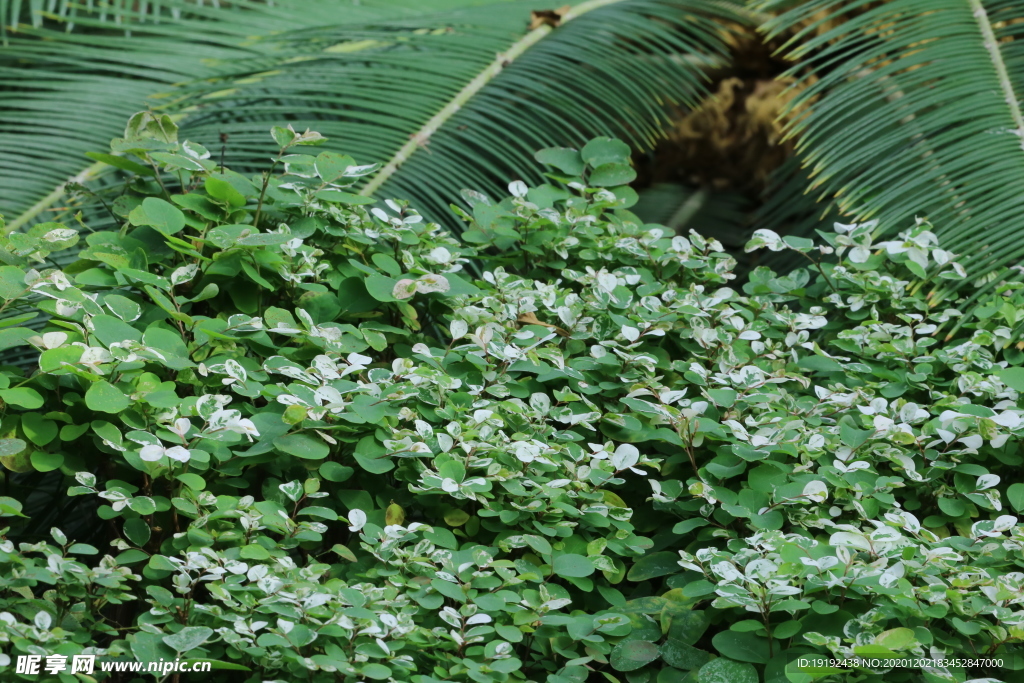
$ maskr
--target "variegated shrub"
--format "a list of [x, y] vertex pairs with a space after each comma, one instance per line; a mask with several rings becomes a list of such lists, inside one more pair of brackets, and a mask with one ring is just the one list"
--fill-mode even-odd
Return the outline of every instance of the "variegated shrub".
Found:
[[[854, 667], [842, 680], [1010, 680], [1022, 629], [1024, 484], [1017, 483], [1024, 357], [1010, 331], [1024, 316], [1019, 287], [1007, 284], [984, 304], [982, 322], [958, 327], [957, 303], [927, 299], [935, 281], [966, 276], [922, 221], [896, 240], [872, 244], [873, 225], [840, 225], [820, 243], [758, 231], [749, 247], [797, 251], [808, 265], [781, 276], [761, 266], [737, 278], [734, 261], [716, 241], [645, 225], [632, 214], [628, 147], [610, 139], [538, 153], [553, 182], [534, 189], [515, 181], [503, 201], [467, 191], [466, 229], [460, 242], [398, 200], [376, 206], [348, 189], [373, 168], [332, 153], [303, 154], [320, 136], [274, 128], [279, 153], [269, 171], [253, 178], [218, 167], [205, 149], [179, 140], [168, 118], [140, 113], [108, 157], [128, 174], [123, 192], [109, 202], [121, 229], [94, 233], [52, 223], [4, 239], [0, 276], [5, 348], [35, 347], [39, 357], [31, 369], [1, 368], [3, 475], [13, 494], [0, 498], [0, 513], [11, 523], [0, 546], [0, 675], [16, 680], [12, 656], [94, 653], [110, 658], [213, 660], [212, 681], [582, 682], [600, 679], [633, 683], [808, 681], [838, 672], [796, 668], [797, 657], [1004, 658], [1002, 669]], [[46, 513], [16, 495], [32, 471], [79, 498], [82, 523], [46, 537], [32, 521]], [[48, 254], [77, 245], [85, 245], [70, 266], [54, 268]], [[18, 326], [47, 315], [43, 330]]]

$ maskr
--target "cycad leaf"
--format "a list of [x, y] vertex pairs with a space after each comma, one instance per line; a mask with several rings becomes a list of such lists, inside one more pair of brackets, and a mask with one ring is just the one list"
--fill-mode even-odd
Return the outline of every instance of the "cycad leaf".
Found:
[[[356, 6], [328, 0], [287, 0], [271, 5], [249, 2], [213, 6], [176, 0], [162, 3], [162, 21], [135, 19], [130, 33], [125, 33], [126, 19], [105, 3], [97, 3], [95, 12], [79, 10], [74, 32], [66, 32], [67, 25], [52, 20], [36, 30], [25, 24], [0, 45], [0, 143], [0, 211], [13, 229], [33, 220], [46, 219], [50, 209], [60, 206], [61, 186], [70, 179], [88, 179], [102, 167], [84, 158], [85, 152], [105, 152], [111, 138], [120, 136], [130, 114], [153, 105], [179, 112], [177, 84], [219, 78], [259, 64], [269, 67], [277, 62], [267, 55], [278, 43], [259, 39], [279, 31], [296, 30], [325, 23], [362, 25], [402, 16], [413, 17], [424, 12], [419, 0], [368, 0]], [[474, 0], [433, 0], [434, 6], [458, 7]]]
[[[683, 0], [603, 0], [578, 6], [595, 8], [567, 18], [559, 28], [528, 29], [530, 11], [536, 3], [508, 2], [346, 31], [335, 27], [288, 36], [282, 43], [286, 62], [266, 76], [245, 73], [219, 104], [206, 102], [184, 127], [184, 134], [202, 140], [227, 127], [233, 139], [246, 146], [228, 150], [235, 164], [245, 164], [262, 148], [267, 123], [288, 116], [296, 119], [296, 128], [310, 126], [331, 138], [336, 146], [360, 160], [385, 162], [384, 170], [363, 190], [376, 196], [409, 198], [435, 220], [448, 216], [447, 206], [465, 187], [499, 195], [509, 179], [539, 180], [532, 153], [551, 145], [578, 145], [597, 134], [623, 137], [639, 147], [648, 146], [662, 133], [670, 104], [693, 104], [702, 93], [702, 69], [719, 61], [724, 53], [722, 20], [737, 18], [725, 6]], [[208, 90], [227, 87], [222, 84], [202, 84]]]
[[[882, 232], [893, 233], [912, 227], [915, 216], [928, 217], [944, 240], [942, 246], [965, 255], [962, 262], [974, 276], [985, 276], [1024, 257], [1024, 243], [1019, 236], [1024, 223], [1024, 126], [1018, 103], [1024, 92], [1024, 6], [1011, 0], [900, 0], [869, 4], [861, 1], [810, 0], [770, 21], [765, 28], [771, 37], [796, 29], [797, 33], [785, 46], [791, 57], [801, 59], [799, 70], [809, 85], [791, 102], [794, 109], [805, 108], [791, 126], [818, 188], [837, 198], [840, 207], [860, 220], [878, 218]], [[793, 3], [771, 0], [759, 4], [768, 11]]]
[[[0, 209], [16, 227], [38, 218], [58, 202], [60, 184], [91, 166], [82, 160], [86, 151], [103, 151], [129, 114], [149, 104], [180, 115], [181, 135], [220, 151], [220, 134], [227, 134], [226, 164], [238, 169], [261, 166], [270, 153], [268, 128], [285, 122], [317, 129], [331, 139], [330, 147], [366, 163], [395, 161], [395, 173], [382, 178], [377, 195], [413, 198], [432, 218], [448, 218], [447, 206], [465, 186], [499, 194], [499, 180], [537, 179], [533, 151], [547, 145], [573, 145], [599, 134], [619, 135], [638, 145], [648, 144], [661, 132], [669, 105], [691, 102], [701, 94], [702, 70], [725, 55], [723, 20], [739, 20], [728, 4], [687, 0], [592, 0], [576, 7], [577, 17], [538, 36], [528, 26], [535, 2], [433, 0], [428, 6], [408, 0], [355, 6], [331, 2], [285, 0], [270, 7], [247, 2], [245, 11], [204, 9], [202, 20], [165, 18], [161, 23], [136, 23], [130, 36], [104, 30], [105, 24], [89, 26], [80, 14], [76, 33], [36, 30], [47, 39], [19, 37], [0, 50], [0, 87], [17, 92], [0, 105], [0, 147], [17, 151], [0, 159]], [[404, 158], [396, 156], [413, 135], [418, 142]], [[480, 84], [461, 103], [455, 99], [477, 80]], [[519, 54], [508, 53], [533, 34]], [[497, 54], [510, 54], [509, 63], [495, 62]], [[435, 129], [427, 124], [446, 112]]]

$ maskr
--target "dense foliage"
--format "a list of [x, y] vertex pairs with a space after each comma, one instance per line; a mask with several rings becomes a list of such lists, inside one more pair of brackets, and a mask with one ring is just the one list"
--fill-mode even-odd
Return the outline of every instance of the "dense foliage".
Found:
[[[88, 544], [54, 529], [48, 538], [30, 536], [21, 500], [0, 496], [0, 640], [0, 676], [12, 680], [15, 654], [94, 653], [116, 658], [214, 660], [213, 680], [581, 683], [601, 679], [634, 683], [806, 681], [832, 672], [785, 670], [797, 655], [1003, 656], [1009, 666], [1024, 635], [1024, 530], [1013, 513], [1024, 508], [1024, 484], [1006, 485], [1021, 463], [1023, 356], [1009, 336], [1024, 307], [1017, 284], [1004, 285], [954, 339], [943, 336], [960, 314], [952, 301], [929, 307], [925, 296], [938, 282], [966, 275], [923, 221], [892, 241], [872, 243], [873, 225], [837, 225], [821, 244], [760, 230], [749, 249], [792, 250], [809, 264], [784, 276], [759, 267], [739, 281], [720, 245], [697, 234], [674, 235], [634, 218], [627, 145], [604, 137], [581, 148], [539, 151], [552, 183], [532, 188], [517, 180], [501, 201], [470, 191], [461, 243], [400, 201], [373, 208], [349, 187], [374, 169], [335, 153], [305, 154], [322, 137], [274, 127], [279, 154], [264, 176], [247, 177], [218, 166], [202, 146], [181, 141], [166, 115], [136, 114], [108, 160], [134, 175], [111, 208], [119, 229], [80, 234], [76, 227], [51, 222], [4, 238], [0, 284], [6, 318], [0, 343], [39, 349], [37, 369], [1, 371], [3, 474], [51, 471], [73, 495], [95, 501], [94, 526], [107, 525], [104, 543]], [[858, 670], [842, 680], [922, 680], [919, 669]], [[951, 667], [926, 671], [929, 682], [1009, 674]], [[80, 245], [79, 260], [62, 269], [48, 267], [49, 254]], [[51, 316], [42, 334], [20, 326], [39, 312]]]

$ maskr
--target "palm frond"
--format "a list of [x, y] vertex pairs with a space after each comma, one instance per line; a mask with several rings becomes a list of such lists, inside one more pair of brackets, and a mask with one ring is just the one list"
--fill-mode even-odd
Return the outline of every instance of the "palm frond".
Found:
[[268, 126], [285, 122], [316, 128], [332, 139], [332, 146], [365, 161], [384, 161], [387, 174], [373, 181], [378, 194], [415, 199], [434, 219], [448, 216], [447, 204], [466, 186], [501, 193], [498, 179], [538, 179], [532, 153], [541, 146], [577, 144], [597, 134], [617, 135], [646, 146], [664, 129], [669, 104], [692, 102], [702, 93], [702, 70], [724, 57], [724, 21], [741, 21], [732, 4], [692, 0], [592, 0], [576, 7], [559, 27], [529, 27], [533, 1], [363, 3], [357, 7], [339, 3], [286, 0], [272, 6], [252, 4], [226, 21], [208, 6], [206, 16], [137, 24], [130, 36], [36, 30], [37, 37], [18, 38], [0, 50], [0, 87], [12, 93], [0, 107], [0, 147], [19, 150], [16, 157], [0, 159], [1, 209], [17, 226], [36, 219], [58, 203], [61, 183], [90, 168], [79, 155], [104, 148], [131, 112], [150, 104], [180, 116], [183, 135], [220, 150], [220, 134], [227, 134], [227, 165], [243, 169], [267, 157]]
[[[294, 12], [299, 6], [293, 3], [270, 0], [0, 0], [0, 44], [6, 45], [8, 38], [28, 29], [58, 28], [67, 32], [100, 28], [117, 30], [128, 34], [148, 24], [175, 23], [181, 20], [196, 19], [259, 25], [269, 17], [274, 17], [288, 26], [302, 21], [303, 13]], [[356, 15], [383, 11], [391, 17], [396, 11], [414, 14], [422, 10], [423, 3], [411, 3], [399, 0], [388, 4], [351, 2], [350, 6]], [[430, 6], [433, 12], [445, 7], [472, 4], [473, 0], [434, 0]], [[307, 10], [317, 12], [325, 10], [322, 0], [310, 0], [303, 4]], [[334, 2], [334, 9], [349, 9], [340, 2]], [[250, 10], [258, 10], [254, 15]]]
[[[269, 53], [277, 48], [277, 41], [260, 39], [275, 33], [330, 23], [337, 25], [370, 23], [397, 17], [413, 17], [424, 10], [418, 0], [378, 0], [349, 5], [329, 0], [291, 0], [274, 4], [249, 2], [218, 6], [173, 0], [162, 6], [189, 10], [188, 16], [168, 16], [161, 22], [137, 22], [129, 35], [122, 30], [124, 24], [100, 9], [87, 16], [79, 14], [76, 31], [25, 27], [0, 47], [0, 146], [0, 213], [7, 216], [9, 230], [52, 215], [51, 209], [60, 209], [64, 183], [92, 179], [105, 168], [85, 158], [86, 152], [105, 152], [111, 138], [119, 136], [129, 115], [141, 109], [158, 105], [173, 110], [180, 97], [172, 94], [181, 83], [202, 82], [262, 66], [269, 68], [278, 63]], [[456, 7], [472, 4], [474, 0], [432, 0], [437, 6]]]
[[[1024, 254], [1020, 232], [1024, 225], [1024, 124], [1019, 102], [1024, 90], [1024, 6], [1011, 0], [891, 0], [877, 4], [858, 0], [808, 0], [770, 20], [764, 27], [770, 37], [795, 32], [784, 48], [791, 58], [801, 60], [793, 72], [809, 83], [791, 105], [806, 110], [791, 126], [817, 189], [835, 198], [842, 212], [859, 220], [879, 219], [881, 232], [892, 233], [911, 227], [915, 216], [928, 216], [940, 234], [944, 247], [967, 255], [963, 263], [974, 276], [983, 276], [1020, 261]], [[768, 0], [757, 5], [768, 12], [794, 3]]]
[[466, 187], [499, 194], [508, 179], [539, 180], [532, 152], [544, 146], [578, 144], [597, 134], [615, 135], [648, 147], [668, 123], [667, 104], [693, 102], [702, 93], [701, 70], [721, 59], [724, 50], [720, 20], [735, 17], [726, 5], [658, 0], [601, 0], [577, 6], [558, 27], [528, 28], [533, 3], [507, 2], [358, 27], [329, 27], [280, 37], [280, 66], [267, 73], [246, 71], [231, 79], [195, 84], [191, 99], [199, 108], [183, 126], [188, 135], [204, 143], [223, 133], [230, 135], [229, 162], [243, 166], [266, 152], [266, 127], [273, 121], [292, 120], [297, 127], [315, 127], [356, 159], [384, 162], [382, 173], [371, 180], [363, 192], [412, 199], [433, 219], [448, 216], [448, 204]]

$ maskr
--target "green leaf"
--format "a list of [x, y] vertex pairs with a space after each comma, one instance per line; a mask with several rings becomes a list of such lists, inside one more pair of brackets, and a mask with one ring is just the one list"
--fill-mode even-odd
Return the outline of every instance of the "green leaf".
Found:
[[236, 241], [236, 245], [241, 246], [260, 247], [275, 246], [283, 244], [290, 240], [291, 236], [286, 234], [262, 232], [248, 235], [241, 237]]
[[135, 302], [123, 296], [108, 294], [103, 300], [103, 304], [107, 307], [119, 318], [123, 321], [129, 322], [137, 319], [142, 313], [141, 307]]
[[22, 452], [27, 448], [27, 444], [23, 440], [15, 438], [4, 438], [0, 440], [0, 457], [8, 457], [16, 455]]
[[721, 389], [711, 389], [707, 390], [708, 395], [716, 405], [726, 408], [732, 407], [735, 402], [738, 395], [736, 391], [726, 388]]
[[206, 486], [205, 480], [200, 476], [194, 473], [184, 473], [176, 476], [175, 478], [183, 483], [194, 491], [202, 491]]
[[682, 568], [678, 565], [679, 557], [678, 552], [662, 551], [646, 555], [637, 560], [627, 574], [627, 580], [635, 582], [640, 582], [667, 575], [681, 572]]
[[4, 350], [18, 346], [27, 345], [27, 339], [34, 335], [34, 331], [27, 328], [20, 328], [16, 328], [0, 330], [0, 350]]
[[151, 529], [148, 523], [144, 519], [138, 518], [132, 518], [125, 521], [123, 527], [124, 534], [135, 546], [144, 547], [151, 537]]
[[177, 565], [172, 564], [164, 555], [153, 555], [150, 559], [148, 566], [156, 571], [167, 572], [176, 571]]
[[90, 544], [76, 543], [70, 546], [67, 551], [73, 554], [95, 555], [99, 554], [99, 550]]
[[594, 573], [595, 569], [590, 559], [582, 555], [576, 554], [566, 554], [555, 557], [552, 563], [552, 570], [554, 574], [563, 577], [578, 578], [587, 577]]
[[1008, 386], [1016, 391], [1024, 393], [1024, 367], [1009, 367], [995, 372], [996, 376]]
[[874, 432], [870, 430], [860, 430], [845, 422], [840, 423], [840, 438], [843, 444], [855, 449], [863, 445]]
[[460, 547], [457, 539], [452, 532], [446, 529], [435, 527], [430, 531], [424, 532], [424, 537], [432, 542], [437, 546], [451, 550], [456, 550]]
[[130, 548], [118, 554], [115, 558], [118, 564], [123, 565], [133, 564], [146, 561], [151, 557], [145, 552], [136, 548]]
[[837, 361], [823, 356], [813, 355], [800, 358], [797, 364], [801, 369], [813, 371], [832, 372], [840, 372], [844, 369]]
[[356, 165], [354, 159], [346, 155], [342, 155], [334, 152], [325, 151], [319, 154], [316, 158], [314, 166], [317, 173], [323, 182], [327, 183], [331, 183], [344, 176], [348, 167]]
[[916, 642], [917, 638], [913, 630], [905, 627], [899, 627], [884, 631], [876, 636], [874, 643], [891, 650], [901, 650], [912, 643]]
[[953, 617], [950, 621], [957, 631], [964, 634], [964, 635], [971, 636], [978, 634], [981, 630], [981, 625], [974, 622], [967, 622], [957, 617]]
[[712, 640], [714, 647], [725, 657], [740, 661], [763, 664], [769, 660], [769, 648], [767, 639], [759, 637], [749, 632], [722, 631], [715, 635]]
[[332, 551], [334, 552], [344, 559], [351, 562], [356, 562], [357, 558], [348, 547], [341, 544], [336, 544], [332, 547]]
[[322, 519], [333, 521], [338, 519], [337, 513], [332, 509], [319, 506], [308, 506], [302, 508], [299, 512], [300, 515], [306, 515]]
[[797, 634], [802, 629], [802, 624], [800, 620], [790, 620], [772, 627], [772, 634], [775, 639], [787, 639]]
[[814, 244], [813, 240], [807, 238], [794, 235], [785, 235], [783, 238], [783, 242], [791, 248], [797, 251], [806, 252], [814, 248]]
[[1016, 512], [1024, 511], [1024, 483], [1016, 483], [1010, 485], [1007, 490], [1007, 500]]
[[966, 513], [967, 508], [966, 504], [962, 499], [945, 496], [937, 497], [937, 502], [940, 510], [950, 517], [959, 517]]
[[535, 552], [548, 556], [552, 554], [553, 548], [547, 540], [540, 536], [532, 534], [524, 535], [524, 539], [527, 543]]
[[23, 508], [22, 504], [18, 501], [10, 497], [4, 496], [0, 496], [0, 517], [14, 516], [21, 517], [27, 517], [20, 512]]
[[366, 277], [364, 284], [368, 293], [376, 300], [382, 302], [391, 302], [396, 301], [393, 292], [397, 280], [377, 274], [373, 274]]
[[44, 399], [36, 390], [25, 387], [13, 388], [0, 390], [0, 397], [4, 402], [30, 410], [32, 410], [42, 407], [44, 403]]
[[364, 664], [359, 670], [360, 674], [361, 675], [374, 680], [384, 680], [390, 678], [392, 674], [392, 670], [388, 667], [377, 663]]
[[709, 524], [708, 520], [699, 518], [695, 518], [679, 522], [673, 526], [672, 533], [680, 535], [686, 534], [695, 529]]
[[244, 206], [246, 202], [245, 196], [233, 187], [231, 183], [213, 176], [208, 176], [204, 181], [204, 186], [209, 196], [230, 207], [237, 208]]
[[546, 148], [535, 153], [534, 158], [539, 163], [554, 167], [569, 176], [580, 176], [583, 172], [585, 165], [579, 151], [569, 148]]
[[396, 278], [400, 277], [402, 273], [402, 268], [395, 259], [388, 255], [381, 253], [376, 253], [371, 258], [372, 262], [391, 277]]
[[116, 168], [134, 173], [138, 175], [151, 176], [155, 175], [153, 169], [131, 161], [123, 157], [113, 155], [94, 152], [86, 152], [85, 156], [94, 160], [99, 161]]
[[[700, 610], [684, 609], [675, 609], [670, 612], [667, 608], [663, 611], [671, 617], [668, 635], [669, 639], [686, 645], [693, 645], [698, 642], [710, 625], [704, 612]], [[681, 595], [685, 600], [692, 601], [693, 597], [687, 589], [693, 584], [687, 584], [685, 589], [676, 589], [681, 591]], [[712, 585], [711, 593], [715, 592]], [[695, 589], [694, 593], [701, 593]]]
[[432, 579], [429, 584], [438, 592], [450, 599], [464, 603], [468, 600], [465, 593], [459, 585], [439, 579]]
[[30, 457], [30, 462], [35, 470], [41, 472], [47, 472], [55, 470], [61, 467], [64, 462], [64, 455], [61, 453], [52, 453], [41, 451], [34, 451]]
[[751, 524], [757, 529], [762, 530], [778, 530], [782, 528], [786, 519], [779, 510], [771, 510], [763, 514], [755, 514], [750, 517]]
[[333, 461], [329, 461], [322, 464], [319, 469], [320, 474], [329, 481], [336, 482], [343, 482], [351, 478], [354, 472], [353, 468], [342, 465]]
[[758, 683], [759, 679], [756, 669], [752, 666], [725, 658], [718, 658], [703, 665], [697, 673], [697, 683]]
[[438, 465], [438, 473], [443, 478], [449, 478], [460, 484], [465, 479], [466, 473], [466, 468], [462, 463], [456, 460], [449, 460]]
[[363, 205], [374, 204], [377, 200], [371, 197], [348, 193], [333, 189], [324, 189], [316, 193], [317, 199], [333, 203], [337, 203], [345, 205]]
[[262, 546], [256, 543], [244, 546], [240, 549], [240, 556], [245, 559], [256, 560], [268, 560], [271, 556], [268, 550]]
[[608, 187], [628, 184], [636, 179], [636, 172], [630, 165], [623, 163], [604, 163], [593, 169], [588, 178], [588, 185], [595, 187]]
[[466, 512], [462, 510], [455, 509], [448, 512], [444, 515], [444, 522], [450, 526], [456, 527], [464, 525], [470, 520], [471, 516]]
[[149, 226], [166, 235], [174, 235], [185, 227], [185, 216], [178, 208], [165, 200], [153, 197], [147, 197], [139, 206], [132, 210], [129, 216], [129, 222], [136, 226]]
[[271, 135], [279, 147], [283, 149], [292, 145], [296, 137], [296, 133], [294, 131], [284, 127], [278, 126], [273, 126], [271, 129]]
[[643, 667], [657, 659], [659, 655], [659, 649], [655, 644], [642, 640], [626, 640], [617, 644], [611, 651], [610, 662], [615, 671], [634, 671]]
[[117, 343], [122, 343], [126, 341], [141, 341], [144, 334], [131, 325], [116, 317], [108, 315], [95, 315], [92, 319], [94, 333], [97, 339], [107, 346]]
[[27, 293], [29, 288], [25, 283], [25, 273], [22, 269], [11, 266], [2, 266], [0, 269], [0, 297], [9, 301], [17, 298]]
[[88, 408], [95, 411], [113, 414], [119, 413], [129, 407], [130, 402], [123, 392], [105, 380], [99, 380], [91, 385], [85, 394], [85, 401]]
[[313, 460], [319, 460], [327, 457], [330, 452], [329, 446], [320, 439], [305, 433], [294, 433], [274, 439], [273, 444], [279, 450], [299, 458]]
[[131, 642], [131, 650], [137, 661], [145, 661], [174, 660], [176, 654], [175, 650], [164, 644], [163, 640], [166, 636], [140, 631], [133, 634]]
[[27, 437], [35, 444], [39, 446], [45, 446], [56, 438], [58, 434], [58, 429], [56, 423], [52, 420], [48, 420], [38, 413], [25, 413], [22, 417], [21, 426]]
[[190, 651], [202, 645], [213, 634], [213, 630], [207, 627], [193, 626], [189, 626], [183, 628], [176, 633], [162, 637], [163, 642], [167, 644], [177, 652], [182, 653]]
[[628, 145], [622, 141], [606, 137], [597, 137], [586, 144], [581, 151], [581, 158], [592, 167], [598, 167], [604, 164], [615, 163], [623, 164], [628, 163], [631, 151]]
[[365, 436], [358, 442], [354, 454], [356, 461], [363, 470], [373, 474], [382, 474], [395, 468], [395, 464], [390, 457], [386, 457], [387, 450], [375, 440], [375, 436]]
[[710, 653], [693, 647], [680, 641], [669, 638], [660, 646], [660, 654], [665, 663], [675, 668], [687, 671], [700, 668], [710, 660]]
[[151, 515], [156, 512], [156, 503], [151, 497], [145, 496], [138, 496], [128, 500], [128, 507], [139, 514], [145, 516]]
[[60, 437], [62, 441], [67, 442], [74, 441], [91, 428], [89, 424], [84, 424], [82, 425], [66, 425], [60, 429]]
[[821, 614], [830, 614], [838, 611], [839, 607], [816, 599], [811, 606], [814, 612]]

